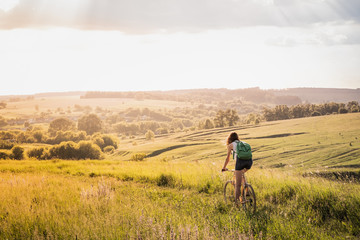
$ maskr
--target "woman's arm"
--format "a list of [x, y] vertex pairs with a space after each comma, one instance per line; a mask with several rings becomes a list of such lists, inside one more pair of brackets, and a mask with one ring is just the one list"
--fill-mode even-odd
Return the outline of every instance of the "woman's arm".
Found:
[[227, 155], [222, 171], [225, 171], [226, 169], [226, 167], [230, 160], [231, 152], [233, 149], [233, 144], [229, 144], [227, 147], [228, 151], [227, 150]]

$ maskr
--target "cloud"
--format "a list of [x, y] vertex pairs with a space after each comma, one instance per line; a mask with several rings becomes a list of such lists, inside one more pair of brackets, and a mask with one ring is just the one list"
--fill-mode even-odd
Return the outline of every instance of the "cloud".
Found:
[[6, 12], [0, 12], [0, 28], [4, 29], [23, 28], [64, 27], [83, 29], [110, 30], [116, 30], [128, 33], [180, 32], [196, 32], [209, 30], [238, 28], [246, 26], [260, 26], [305, 27], [314, 23], [343, 22], [351, 21], [360, 23], [360, 0], [231, 0], [113, 0], [65, 0], [57, 1], [35, 0], [19, 0], [19, 4], [11, 10]]
[[360, 44], [360, 24], [352, 22], [347, 22], [341, 24], [337, 23], [315, 24], [307, 28], [271, 28], [271, 32], [270, 37], [265, 40], [266, 44], [276, 46], [287, 47], [291, 47], [299, 45], [336, 45], [343, 44], [347, 45]]

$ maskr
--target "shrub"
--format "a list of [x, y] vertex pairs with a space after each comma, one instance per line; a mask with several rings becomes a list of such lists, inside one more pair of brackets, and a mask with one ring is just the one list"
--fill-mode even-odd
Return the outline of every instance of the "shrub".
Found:
[[77, 144], [71, 141], [67, 141], [69, 142], [63, 142], [58, 145], [53, 147], [49, 150], [51, 158], [52, 157], [56, 157], [62, 159], [77, 159]]
[[104, 148], [104, 152], [107, 153], [111, 154], [114, 153], [115, 149], [113, 146], [107, 146]]
[[36, 141], [37, 142], [42, 142], [42, 141], [44, 137], [44, 133], [41, 131], [37, 131], [33, 132], [33, 137]]
[[5, 140], [12, 140], [16, 139], [16, 134], [14, 132], [10, 131], [1, 131], [0, 134], [0, 139]]
[[86, 132], [82, 131], [72, 132], [74, 131], [57, 131], [55, 137], [51, 138], [49, 138], [46, 142], [46, 143], [51, 144], [59, 144], [62, 142], [68, 141], [77, 142], [84, 140], [88, 139], [87, 138]]
[[25, 142], [28, 143], [35, 143], [36, 141], [34, 137], [28, 136], [30, 137], [27, 137]]
[[48, 157], [48, 153], [44, 147], [40, 147], [38, 148], [34, 148], [27, 151], [27, 156], [30, 158], [35, 158], [41, 160], [47, 159]]
[[48, 156], [44, 156], [45, 159], [55, 158], [66, 159], [101, 159], [101, 149], [95, 144], [89, 141], [80, 141], [78, 144], [74, 142], [70, 141], [66, 142], [62, 142], [61, 144], [56, 145], [49, 149], [49, 151]]
[[115, 147], [113, 148], [116, 149], [118, 148], [118, 139], [116, 137], [109, 135], [102, 135], [102, 138], [104, 142], [104, 147], [111, 146]]
[[9, 157], [9, 155], [7, 153], [3, 152], [0, 151], [0, 159], [8, 159]]
[[22, 147], [18, 146], [15, 146], [11, 149], [12, 153], [10, 154], [10, 158], [17, 160], [22, 160], [24, 157], [24, 149]]
[[100, 136], [96, 135], [97, 136], [92, 138], [93, 143], [97, 145], [103, 150], [105, 142], [104, 144], [104, 141]]
[[357, 106], [351, 106], [353, 107], [349, 110], [353, 113], [359, 112], [359, 107]]
[[115, 149], [119, 148], [118, 147], [118, 141], [116, 137], [110, 135], [94, 134], [93, 137], [92, 141], [101, 148], [102, 151], [104, 151], [104, 150], [107, 146], [111, 146]]
[[146, 140], [153, 140], [155, 136], [154, 132], [150, 130], [148, 130], [145, 135]]
[[168, 134], [168, 132], [169, 132], [167, 128], [158, 128], [156, 131], [156, 133], [161, 134]]
[[142, 161], [146, 158], [146, 154], [144, 153], [135, 153], [137, 154], [133, 154], [131, 158], [132, 161]]
[[82, 141], [77, 145], [79, 145], [78, 152], [78, 159], [100, 159], [101, 157], [101, 151], [100, 147], [93, 143], [89, 141]]
[[160, 186], [174, 187], [175, 185], [175, 177], [171, 174], [162, 174], [158, 177], [157, 181], [157, 185]]
[[343, 107], [339, 109], [339, 113], [342, 114], [348, 113], [348, 110], [345, 108]]
[[14, 144], [8, 141], [4, 140], [0, 140], [0, 149], [12, 149], [14, 145]]
[[311, 113], [311, 116], [321, 116], [321, 113], [317, 111], [315, 111]]

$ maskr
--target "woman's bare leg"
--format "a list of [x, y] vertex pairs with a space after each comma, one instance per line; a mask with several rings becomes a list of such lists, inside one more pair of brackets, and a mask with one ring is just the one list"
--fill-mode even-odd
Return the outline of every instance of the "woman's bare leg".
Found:
[[240, 200], [242, 201], [242, 199], [240, 199], [241, 194], [242, 190], [246, 183], [246, 178], [245, 180], [244, 174], [247, 170], [248, 169], [243, 169], [241, 170], [236, 170], [235, 173], [236, 182], [235, 183], [235, 200], [236, 202]]
[[241, 193], [241, 187], [243, 179], [243, 170], [236, 170], [235, 173], [235, 202], [238, 203]]

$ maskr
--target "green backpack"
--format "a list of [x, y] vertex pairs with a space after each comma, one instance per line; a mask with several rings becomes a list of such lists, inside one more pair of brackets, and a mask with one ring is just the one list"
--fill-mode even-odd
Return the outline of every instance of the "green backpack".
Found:
[[248, 143], [240, 141], [237, 141], [236, 153], [239, 159], [242, 160], [247, 160], [252, 159], [252, 156], [251, 147]]

